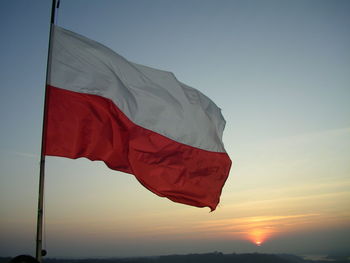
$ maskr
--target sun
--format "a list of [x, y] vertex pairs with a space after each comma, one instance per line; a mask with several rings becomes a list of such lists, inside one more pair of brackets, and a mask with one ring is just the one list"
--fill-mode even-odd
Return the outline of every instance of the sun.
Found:
[[255, 229], [251, 231], [250, 231], [248, 235], [248, 240], [249, 240], [254, 244], [259, 247], [265, 242], [269, 235], [268, 231], [265, 229]]

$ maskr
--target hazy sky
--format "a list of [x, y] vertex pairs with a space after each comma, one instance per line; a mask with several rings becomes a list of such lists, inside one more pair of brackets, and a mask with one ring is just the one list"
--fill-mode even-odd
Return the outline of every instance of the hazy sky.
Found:
[[[238, 252], [262, 252], [312, 254], [323, 254], [334, 251], [350, 251], [350, 1], [331, 0], [121, 0], [62, 0], [57, 19], [57, 24], [107, 45], [130, 61], [173, 72], [179, 80], [201, 91], [212, 99], [221, 108], [227, 122], [224, 138], [225, 146], [233, 162], [230, 176], [224, 188], [219, 207], [212, 214], [207, 207], [202, 209], [174, 203], [153, 194], [141, 186], [133, 176], [107, 169], [103, 163], [52, 157], [47, 158], [44, 246], [50, 257], [100, 257], [150, 255], [220, 251], [227, 253]], [[1, 0], [0, 5], [0, 78], [1, 82], [0, 109], [1, 126], [0, 149], [0, 256], [12, 256], [22, 253], [34, 254], [39, 162], [46, 63], [51, 1]]]

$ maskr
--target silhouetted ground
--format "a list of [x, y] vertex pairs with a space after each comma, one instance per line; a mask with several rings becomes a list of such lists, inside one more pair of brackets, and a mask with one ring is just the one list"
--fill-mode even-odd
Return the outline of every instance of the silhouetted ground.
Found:
[[[330, 261], [322, 260], [305, 260], [298, 256], [282, 254], [284, 255], [262, 254], [255, 253], [251, 254], [225, 254], [217, 252], [212, 253], [202, 254], [173, 255], [154, 257], [125, 258], [105, 259], [62, 259], [46, 258], [42, 261], [45, 263], [350, 263], [350, 260], [345, 258]], [[0, 263], [8, 263], [11, 258], [0, 257]]]

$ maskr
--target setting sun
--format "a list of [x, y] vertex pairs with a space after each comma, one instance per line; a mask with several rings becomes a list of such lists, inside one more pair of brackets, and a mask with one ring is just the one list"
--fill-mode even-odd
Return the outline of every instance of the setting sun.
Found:
[[268, 235], [268, 233], [264, 230], [253, 230], [253, 231], [249, 233], [248, 238], [251, 242], [258, 246], [261, 246], [263, 242], [267, 239]]

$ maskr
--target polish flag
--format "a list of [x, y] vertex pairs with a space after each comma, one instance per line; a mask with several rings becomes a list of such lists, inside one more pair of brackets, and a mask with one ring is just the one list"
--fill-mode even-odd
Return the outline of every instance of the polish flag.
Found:
[[208, 98], [200, 92], [178, 81], [172, 73], [129, 62], [124, 58], [102, 44], [54, 25], [52, 39], [50, 68], [47, 86], [47, 113], [45, 123], [44, 155], [65, 157], [74, 159], [82, 157], [103, 161], [109, 168], [134, 175], [141, 184], [157, 195], [181, 203], [199, 207], [207, 206], [213, 211], [218, 204], [223, 186], [229, 174], [231, 161], [224, 148], [222, 137], [225, 121], [219, 108]]

